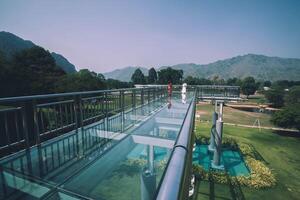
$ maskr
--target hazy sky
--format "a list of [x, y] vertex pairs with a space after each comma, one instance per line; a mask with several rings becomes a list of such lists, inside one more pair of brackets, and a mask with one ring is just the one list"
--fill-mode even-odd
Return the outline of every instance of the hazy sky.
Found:
[[148, 67], [192, 62], [202, 64], [247, 53], [253, 53], [285, 57], [300, 57], [300, 0], [201, 0], [195, 1], [189, 0], [171, 1], [159, 0], [142, 0], [130, 1], [122, 0], [118, 1], [110, 0], [97, 1], [71, 0], [51, 0], [47, 1], [35, 0], [0, 0], [0, 30], [9, 31], [25, 39], [31, 40], [35, 43], [49, 50], [62, 54], [79, 69], [88, 68], [100, 73], [127, 66], [144, 66]]

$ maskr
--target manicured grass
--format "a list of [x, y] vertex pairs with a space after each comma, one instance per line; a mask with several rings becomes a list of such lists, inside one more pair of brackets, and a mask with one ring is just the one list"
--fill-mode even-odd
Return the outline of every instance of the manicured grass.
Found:
[[[229, 123], [239, 124], [248, 125], [253, 125], [258, 118], [260, 122], [260, 126], [264, 126], [273, 127], [275, 126], [270, 122], [271, 116], [271, 115], [263, 113], [257, 113], [253, 112], [243, 111], [225, 106], [224, 109], [224, 113], [223, 118], [224, 116], [224, 122]], [[197, 105], [197, 111], [200, 115], [200, 119], [204, 121], [211, 121], [212, 116], [212, 112], [215, 106], [207, 103], [202, 103]]]
[[[224, 136], [230, 136], [241, 142], [252, 144], [266, 162], [269, 168], [273, 169], [273, 173], [276, 175], [277, 185], [273, 188], [262, 190], [256, 190], [243, 187], [242, 189], [245, 199], [270, 199], [274, 200], [289, 199], [300, 199], [300, 156], [299, 152], [300, 138], [296, 138], [278, 135], [269, 130], [263, 130], [260, 132], [256, 129], [239, 127], [224, 125]], [[210, 123], [196, 121], [196, 133], [202, 135], [209, 136], [211, 125]], [[210, 192], [209, 188], [207, 187], [201, 188], [201, 182], [198, 191], [203, 191], [197, 197], [197, 199], [204, 199], [205, 188], [208, 193]], [[228, 187], [228, 185], [223, 185], [225, 191]], [[218, 196], [217, 190], [214, 195]], [[227, 199], [227, 196], [222, 199]], [[224, 120], [226, 123], [226, 118]]]

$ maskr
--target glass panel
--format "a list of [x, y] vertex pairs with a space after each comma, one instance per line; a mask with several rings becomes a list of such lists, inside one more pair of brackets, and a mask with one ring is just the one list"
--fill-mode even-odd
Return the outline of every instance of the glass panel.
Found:
[[1, 170], [0, 185], [0, 198], [23, 199], [81, 199], [85, 197], [100, 199], [136, 199], [153, 198], [170, 157], [173, 146], [178, 135], [190, 103], [190, 97], [185, 104], [181, 100], [181, 94], [174, 92], [173, 96], [167, 102], [160, 99], [156, 100], [149, 96], [143, 105], [138, 103], [132, 108], [125, 109], [123, 113], [114, 114], [107, 118], [57, 137], [29, 150], [19, 152], [0, 161]]

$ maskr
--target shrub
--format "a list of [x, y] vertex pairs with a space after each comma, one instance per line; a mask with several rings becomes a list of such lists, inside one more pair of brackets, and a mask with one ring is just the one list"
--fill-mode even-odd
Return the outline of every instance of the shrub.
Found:
[[210, 170], [210, 180], [211, 180], [218, 183], [225, 184], [228, 182], [227, 179], [227, 173], [223, 171], [220, 171]]
[[202, 166], [198, 164], [193, 164], [192, 169], [193, 174], [194, 174], [197, 179], [206, 180], [208, 180], [208, 174]]
[[243, 143], [241, 143], [237, 146], [239, 146], [239, 149], [241, 153], [242, 153], [244, 157], [249, 156], [255, 158], [255, 149], [251, 146], [247, 144]]
[[237, 150], [238, 149], [238, 145], [236, 141], [236, 140], [231, 137], [224, 137], [222, 141], [222, 146], [225, 147], [229, 148], [233, 150]]
[[276, 185], [276, 180], [270, 169], [262, 162], [250, 157], [247, 157], [246, 162], [249, 167], [251, 170], [251, 174], [249, 177], [241, 176], [237, 176], [236, 179], [237, 182], [234, 181], [235, 184], [240, 183], [238, 184], [258, 189], [263, 188], [267, 188], [272, 187]]

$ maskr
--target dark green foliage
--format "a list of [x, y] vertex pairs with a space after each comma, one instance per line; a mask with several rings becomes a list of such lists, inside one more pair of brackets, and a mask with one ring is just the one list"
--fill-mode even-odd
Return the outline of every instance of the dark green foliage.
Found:
[[61, 77], [65, 75], [64, 71], [56, 66], [55, 61], [49, 52], [40, 47], [35, 46], [24, 50], [16, 54], [13, 58], [10, 64], [6, 67], [7, 71], [5, 75], [6, 76], [6, 80], [4, 84], [7, 88], [3, 91], [1, 91], [1, 96], [13, 96], [28, 95], [37, 94], [54, 93], [54, 83]]
[[281, 110], [274, 113], [271, 120], [275, 125], [286, 128], [295, 128], [299, 130], [300, 130], [300, 103], [295, 103], [297, 104], [293, 104], [286, 106]]
[[133, 84], [130, 82], [123, 82], [118, 80], [112, 79], [107, 79], [106, 81], [107, 89], [115, 89], [124, 88], [128, 88], [133, 87]]
[[253, 95], [258, 88], [258, 86], [253, 77], [246, 77], [242, 82], [241, 87], [242, 93], [248, 97], [249, 95]]
[[94, 72], [91, 72], [87, 69], [83, 69], [76, 73], [74, 73], [68, 74], [60, 79], [56, 84], [56, 92], [68, 92], [83, 91], [87, 91], [104, 89], [106, 88], [104, 76], [102, 74], [98, 74]]
[[[22, 51], [36, 46], [33, 42], [26, 40], [23, 39], [13, 34], [8, 32], [0, 31], [0, 51], [4, 51], [3, 52], [9, 62], [10, 61], [12, 60], [16, 54]], [[53, 51], [51, 54], [55, 61], [57, 66], [61, 67], [64, 71], [68, 73], [71, 72], [76, 72], [75, 66], [72, 64], [65, 58], [61, 55], [57, 54]]]
[[51, 54], [54, 59], [55, 59], [56, 65], [60, 67], [62, 69], [67, 73], [72, 73], [76, 72], [75, 66], [71, 63], [64, 57], [61, 55], [54, 52], [51, 53]]
[[300, 86], [296, 86], [292, 87], [289, 91], [285, 93], [282, 88], [286, 87], [288, 85], [284, 84], [284, 87], [282, 84], [281, 87], [277, 85], [276, 88], [269, 91], [265, 95], [268, 100], [276, 107], [281, 107], [285, 105], [281, 110], [274, 113], [271, 120], [275, 125], [285, 128], [295, 128], [299, 130], [300, 130]]
[[167, 69], [163, 69], [158, 72], [158, 82], [162, 84], [166, 84], [170, 81], [173, 84], [180, 84], [182, 82], [183, 74], [183, 70], [176, 70], [169, 67]]
[[136, 69], [134, 73], [132, 75], [131, 79], [134, 84], [145, 84], [146, 82], [145, 77], [141, 70], [139, 69], [140, 68]]
[[296, 103], [300, 103], [300, 86], [295, 86], [291, 88], [290, 89], [287, 93], [284, 99], [285, 103], [285, 105], [296, 104]]
[[9, 70], [7, 64], [6, 58], [3, 52], [1, 50], [0, 53], [0, 97], [5, 96], [9, 91], [9, 85], [7, 84], [11, 83], [9, 81]]
[[300, 85], [300, 81], [295, 81], [283, 80], [279, 80], [277, 81], [272, 84], [272, 88], [286, 89], [290, 88], [294, 86]]
[[265, 91], [265, 96], [269, 103], [272, 103], [273, 107], [279, 108], [283, 106], [284, 104], [284, 91], [278, 88], [274, 89], [272, 89], [266, 92]]
[[3, 54], [0, 50], [0, 97], [28, 95], [43, 94], [59, 92], [71, 92], [84, 91], [99, 90], [109, 88], [109, 89], [118, 88], [132, 87], [132, 83], [122, 82], [110, 79], [106, 82], [104, 76], [90, 71], [86, 69], [75, 73], [66, 74], [61, 68], [57, 66], [54, 59], [49, 52], [40, 47], [35, 46], [29, 49], [26, 49], [18, 53], [8, 62]]
[[263, 84], [264, 87], [271, 87], [272, 84], [271, 81], [265, 81]]
[[148, 83], [151, 84], [156, 83], [157, 79], [157, 73], [155, 69], [153, 68], [151, 68], [148, 73]]
[[186, 83], [189, 85], [210, 85], [212, 84], [211, 80], [203, 78], [198, 78], [190, 76], [189, 76], [185, 78], [184, 81]]
[[242, 80], [235, 77], [233, 78], [229, 78], [226, 82], [227, 85], [234, 86], [241, 86], [242, 82]]

